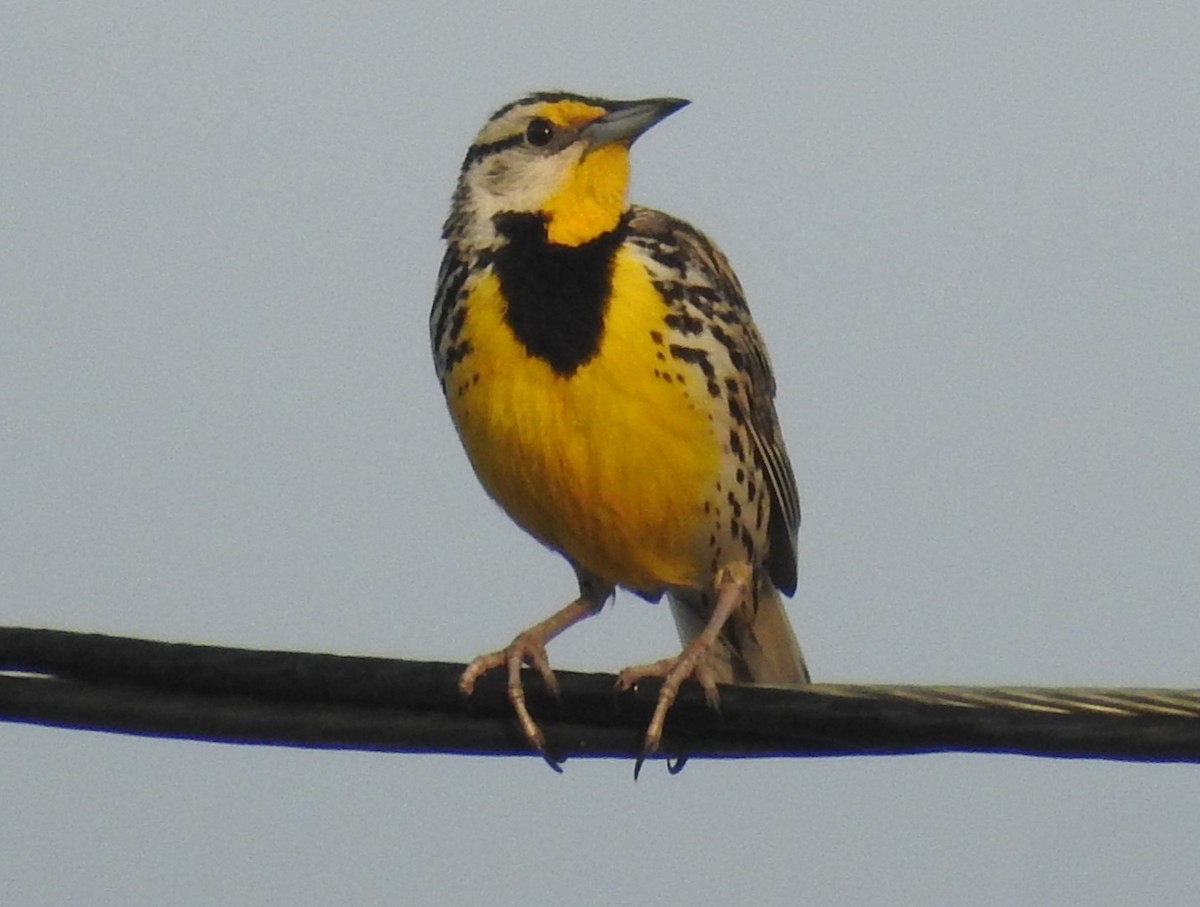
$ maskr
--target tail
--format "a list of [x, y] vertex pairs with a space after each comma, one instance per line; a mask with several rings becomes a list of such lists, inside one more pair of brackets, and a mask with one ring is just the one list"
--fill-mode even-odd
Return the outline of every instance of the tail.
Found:
[[[810, 677], [798, 642], [784, 608], [781, 596], [769, 579], [763, 577], [754, 600], [744, 603], [729, 619], [722, 631], [718, 651], [714, 652], [713, 662], [718, 682], [766, 685], [804, 685], [810, 683]], [[712, 596], [696, 592], [675, 591], [668, 596], [672, 612], [681, 640], [685, 646], [704, 629], [713, 608]]]

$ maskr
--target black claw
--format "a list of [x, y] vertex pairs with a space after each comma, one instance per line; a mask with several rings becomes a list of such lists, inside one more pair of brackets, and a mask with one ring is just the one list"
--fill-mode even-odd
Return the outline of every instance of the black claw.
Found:
[[668, 758], [667, 763], [667, 767], [669, 774], [676, 775], [680, 773], [688, 762], [689, 757], [685, 755], [674, 757], [674, 760]]
[[551, 756], [547, 750], [543, 747], [534, 743], [533, 748], [541, 757], [549, 767], [559, 774], [563, 774], [563, 769], [561, 765], [561, 761]]
[[635, 763], [634, 772], [634, 777], [635, 783], [638, 779], [647, 755], [644, 750], [638, 756]]

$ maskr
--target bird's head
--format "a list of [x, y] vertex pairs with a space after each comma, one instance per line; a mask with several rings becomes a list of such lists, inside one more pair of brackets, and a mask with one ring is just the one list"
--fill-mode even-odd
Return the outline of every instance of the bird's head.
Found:
[[644, 131], [689, 102], [674, 98], [616, 101], [555, 92], [533, 94], [500, 108], [486, 123], [466, 154], [445, 235], [487, 245], [496, 236], [495, 217], [507, 214], [531, 214], [543, 220], [549, 242], [569, 246], [582, 244], [616, 227], [627, 206], [630, 146]]

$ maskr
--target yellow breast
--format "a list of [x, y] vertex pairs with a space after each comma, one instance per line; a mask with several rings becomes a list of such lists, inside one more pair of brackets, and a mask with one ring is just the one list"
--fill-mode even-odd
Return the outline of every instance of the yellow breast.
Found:
[[447, 382], [448, 403], [465, 447], [483, 486], [525, 530], [604, 580], [651, 594], [667, 586], [705, 587], [709, 579], [706, 504], [717, 482], [722, 450], [704, 405], [708, 394], [693, 375], [675, 374], [663, 345], [665, 305], [639, 263], [622, 249], [614, 260], [613, 287], [599, 353], [568, 376], [556, 374], [546, 362], [530, 356], [506, 323], [499, 281], [489, 272], [469, 288], [463, 336], [472, 350]]

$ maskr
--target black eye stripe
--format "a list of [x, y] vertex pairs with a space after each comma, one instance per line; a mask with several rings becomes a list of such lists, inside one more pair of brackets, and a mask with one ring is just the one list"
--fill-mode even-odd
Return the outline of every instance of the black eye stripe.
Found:
[[463, 169], [470, 167], [479, 160], [483, 158], [521, 144], [526, 140], [524, 134], [519, 134], [488, 143], [472, 145], [468, 150], [463, 165]]

